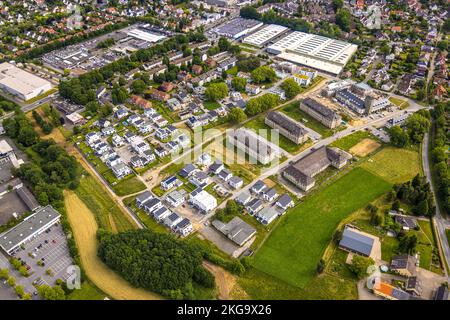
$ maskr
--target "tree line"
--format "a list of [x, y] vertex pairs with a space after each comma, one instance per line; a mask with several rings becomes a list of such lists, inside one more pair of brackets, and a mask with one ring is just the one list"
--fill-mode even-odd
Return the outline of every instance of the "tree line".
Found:
[[450, 131], [447, 118], [450, 107], [450, 102], [438, 104], [433, 111], [433, 117], [432, 148], [432, 155], [431, 160], [433, 163], [433, 170], [436, 178], [437, 196], [441, 201], [443, 208], [446, 212], [450, 212], [450, 175], [448, 169], [448, 155], [447, 151], [449, 144]]

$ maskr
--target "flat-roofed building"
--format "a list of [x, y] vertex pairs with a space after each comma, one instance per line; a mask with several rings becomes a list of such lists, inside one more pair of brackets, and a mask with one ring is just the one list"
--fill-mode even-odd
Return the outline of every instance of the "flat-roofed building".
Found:
[[0, 235], [0, 247], [9, 255], [19, 248], [23, 244], [27, 242], [43, 232], [59, 221], [61, 215], [50, 206], [46, 206], [28, 217], [22, 222], [4, 233]]
[[295, 163], [287, 167], [282, 173], [283, 177], [304, 191], [310, 190], [315, 184], [314, 176], [315, 176], [330, 166], [340, 169], [347, 164], [348, 161], [352, 156], [348, 153], [340, 149], [331, 147], [323, 146], [304, 157]]
[[263, 25], [263, 23], [257, 20], [240, 18], [236, 18], [220, 26], [215, 30], [218, 35], [230, 38], [237, 39], [257, 29]]
[[335, 75], [339, 75], [345, 66], [357, 49], [357, 45], [351, 44], [343, 41], [331, 39], [326, 37], [295, 31], [275, 43], [267, 48], [267, 52], [277, 55], [279, 58], [319, 70]]
[[128, 32], [127, 33], [128, 36], [141, 40], [148, 41], [146, 42], [154, 43], [166, 38], [165, 36], [151, 32], [142, 27], [143, 28], [136, 28], [132, 29]]
[[0, 64], [0, 88], [17, 97], [24, 101], [29, 100], [38, 96], [52, 89], [52, 84], [48, 81], [30, 73], [19, 68], [14, 65], [7, 62], [3, 62], [5, 63]]
[[272, 24], [265, 26], [261, 29], [246, 37], [242, 42], [250, 45], [258, 47], [262, 47], [268, 42], [281, 34], [287, 30], [289, 28], [287, 28], [283, 26]]
[[336, 127], [341, 123], [342, 119], [338, 113], [315, 100], [310, 98], [307, 98], [300, 102], [300, 109], [312, 117], [320, 122], [324, 125], [332, 129]]
[[268, 113], [265, 119], [265, 123], [272, 128], [278, 129], [281, 134], [290, 140], [297, 144], [303, 143], [308, 140], [308, 131], [300, 124], [281, 112], [274, 111]]

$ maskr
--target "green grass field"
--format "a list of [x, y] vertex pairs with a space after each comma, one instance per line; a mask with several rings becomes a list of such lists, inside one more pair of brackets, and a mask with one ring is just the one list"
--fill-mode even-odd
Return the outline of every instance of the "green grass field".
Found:
[[[333, 134], [333, 130], [326, 127], [318, 121], [299, 109], [299, 102], [294, 102], [289, 104], [281, 109], [281, 111], [293, 119], [301, 123], [307, 127], [315, 131], [320, 134], [324, 137], [328, 137]], [[303, 121], [307, 119], [307, 122]]]
[[214, 110], [220, 107], [221, 106], [220, 103], [219, 103], [215, 101], [204, 101], [203, 104], [206, 109], [210, 110]]
[[[339, 222], [353, 212], [380, 196], [391, 188], [391, 184], [361, 168], [356, 168], [318, 193], [314, 193], [290, 212], [286, 216], [277, 226], [257, 253], [254, 259], [255, 268], [276, 277], [294, 286], [303, 288], [313, 279], [316, 267]], [[359, 195], [352, 197], [348, 195]]]
[[361, 166], [365, 169], [381, 177], [387, 181], [393, 183], [402, 183], [410, 180], [420, 172], [420, 161], [418, 152], [414, 150], [397, 148], [388, 146], [382, 149], [374, 155], [369, 157]]
[[123, 196], [136, 193], [145, 190], [146, 188], [145, 184], [137, 177], [134, 175], [130, 175], [130, 176], [123, 179], [113, 186], [112, 188], [117, 195], [119, 196]]
[[354, 146], [363, 140], [367, 138], [371, 138], [372, 139], [377, 140], [372, 134], [366, 131], [357, 131], [357, 132], [337, 140], [331, 144], [331, 146], [340, 148], [341, 149], [348, 151]]
[[[251, 299], [260, 300], [317, 300], [321, 299], [332, 300], [356, 300], [358, 297], [356, 285], [354, 281], [343, 279], [327, 274], [323, 274], [311, 280], [306, 287], [302, 289], [293, 286], [261, 271], [251, 267], [243, 276], [239, 278], [238, 283], [245, 291]], [[249, 298], [247, 297], [241, 297], [237, 294], [233, 294], [233, 298]]]
[[[99, 227], [112, 232], [116, 227], [119, 232], [133, 229], [133, 225], [125, 216], [118, 206], [98, 182], [92, 176], [85, 176], [80, 181], [80, 185], [75, 191], [80, 198], [94, 214]], [[113, 220], [114, 226], [111, 225]]]
[[101, 291], [88, 281], [84, 281], [81, 286], [81, 289], [75, 290], [68, 294], [67, 299], [70, 300], [102, 300], [107, 296], [101, 292]]

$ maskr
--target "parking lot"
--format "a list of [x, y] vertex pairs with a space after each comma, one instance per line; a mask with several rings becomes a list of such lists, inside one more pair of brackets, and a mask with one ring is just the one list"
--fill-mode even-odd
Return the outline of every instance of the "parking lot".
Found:
[[[34, 298], [38, 298], [36, 295], [36, 286], [47, 284], [54, 287], [56, 279], [66, 280], [69, 275], [67, 273], [67, 267], [73, 264], [69, 253], [66, 241], [66, 237], [60, 224], [56, 224], [46, 231], [24, 245], [24, 249], [20, 249], [13, 254], [13, 257], [19, 259], [26, 266], [30, 273], [30, 277], [24, 277], [8, 263], [7, 257], [4, 256], [0, 257], [0, 267], [8, 267], [10, 271], [10, 275], [16, 278], [17, 285], [21, 285], [25, 288], [25, 292], [33, 294]], [[51, 275], [47, 274], [47, 270], [51, 270]], [[39, 261], [43, 264], [41, 266], [37, 265]]]
[[18, 217], [28, 210], [28, 208], [25, 204], [19, 197], [16, 192], [10, 192], [0, 197], [1, 206], [0, 207], [0, 225], [6, 224], [9, 220], [13, 218], [15, 213]]

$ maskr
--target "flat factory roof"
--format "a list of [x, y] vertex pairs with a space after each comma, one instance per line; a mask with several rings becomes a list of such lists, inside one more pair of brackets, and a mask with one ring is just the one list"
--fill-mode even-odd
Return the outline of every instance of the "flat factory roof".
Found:
[[254, 46], [261, 47], [272, 39], [276, 37], [287, 30], [289, 28], [287, 28], [283, 26], [272, 24], [270, 24], [250, 35], [245, 38], [242, 42], [245, 43], [249, 44]]
[[26, 96], [33, 93], [38, 89], [43, 88], [48, 90], [52, 86], [50, 82], [21, 69], [7, 62], [3, 62], [5, 63], [0, 64], [0, 86], [3, 86], [9, 88]]
[[39, 232], [50, 223], [57, 220], [60, 216], [60, 214], [50, 206], [48, 206], [41, 209], [28, 217], [22, 222], [8, 231], [0, 235], [0, 247], [7, 252], [13, 249], [27, 239], [33, 235]]
[[336, 40], [321, 36], [295, 31], [275, 43], [267, 48], [267, 52], [277, 55], [279, 58], [334, 74], [339, 74], [350, 59], [357, 49], [357, 45], [351, 44], [347, 42]]
[[147, 41], [152, 43], [157, 42], [167, 37], [154, 33], [140, 29], [136, 28], [131, 30], [127, 33], [127, 35], [138, 39]]

